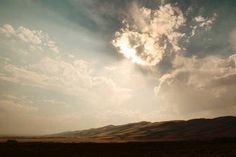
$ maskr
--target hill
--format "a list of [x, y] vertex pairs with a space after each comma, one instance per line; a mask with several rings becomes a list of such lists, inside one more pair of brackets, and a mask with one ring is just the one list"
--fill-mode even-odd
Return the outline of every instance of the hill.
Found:
[[140, 122], [114, 126], [115, 125], [110, 125], [99, 128], [95, 128], [86, 130], [73, 131], [67, 132], [51, 135], [51, 136], [56, 137], [67, 137], [92, 139], [96, 140], [109, 141], [167, 141], [190, 140], [203, 140], [223, 138], [229, 138], [236, 137], [236, 117], [228, 116], [226, 117], [220, 117], [212, 119], [194, 119], [185, 121], [183, 120], [174, 121], [154, 122]]

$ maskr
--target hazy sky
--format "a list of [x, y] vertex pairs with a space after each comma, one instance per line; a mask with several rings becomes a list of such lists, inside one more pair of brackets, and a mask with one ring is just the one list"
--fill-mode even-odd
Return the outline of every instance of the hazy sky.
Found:
[[121, 124], [140, 121], [157, 121], [177, 119], [186, 119], [204, 117], [212, 117], [228, 115], [236, 115], [236, 6], [236, 2], [232, 0], [184, 0], [178, 1], [168, 0], [55, 0], [0, 0], [0, 134], [29, 135], [55, 133], [63, 131], [83, 129], [111, 124]]

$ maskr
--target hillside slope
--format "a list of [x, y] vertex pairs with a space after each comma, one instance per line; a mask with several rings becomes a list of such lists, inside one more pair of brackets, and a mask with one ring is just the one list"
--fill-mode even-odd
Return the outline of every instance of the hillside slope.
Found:
[[115, 126], [113, 125], [106, 126], [99, 128], [77, 131], [66, 132], [53, 135], [55, 137], [66, 137], [87, 138], [116, 141], [158, 141], [181, 140], [201, 140], [219, 138], [225, 138], [236, 137], [236, 117], [227, 116], [229, 117], [222, 117], [211, 119], [194, 119], [186, 121], [181, 120], [177, 121], [153, 122], [155, 123], [147, 122], [141, 122]]

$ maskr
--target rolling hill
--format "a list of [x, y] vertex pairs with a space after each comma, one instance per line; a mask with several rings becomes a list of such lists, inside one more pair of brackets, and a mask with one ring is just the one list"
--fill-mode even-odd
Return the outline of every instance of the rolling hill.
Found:
[[228, 116], [226, 117], [220, 117], [212, 119], [194, 119], [185, 121], [183, 120], [174, 121], [154, 122], [140, 122], [114, 126], [115, 125], [110, 125], [99, 128], [95, 128], [86, 130], [74, 131], [66, 132], [55, 134], [50, 136], [57, 137], [68, 137], [92, 139], [96, 140], [111, 141], [165, 141], [188, 140], [203, 140], [221, 138], [227, 138], [236, 137], [236, 117]]

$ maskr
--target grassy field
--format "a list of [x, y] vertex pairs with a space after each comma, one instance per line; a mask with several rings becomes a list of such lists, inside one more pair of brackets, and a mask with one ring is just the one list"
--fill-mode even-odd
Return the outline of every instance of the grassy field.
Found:
[[183, 157], [236, 157], [236, 143], [235, 139], [225, 140], [203, 141], [199, 141], [159, 142], [152, 142], [122, 143], [61, 143], [31, 142], [18, 142], [0, 143], [0, 156], [5, 157], [29, 156], [36, 157], [50, 156], [55, 157], [65, 156], [66, 157], [156, 157], [174, 157], [178, 156]]

